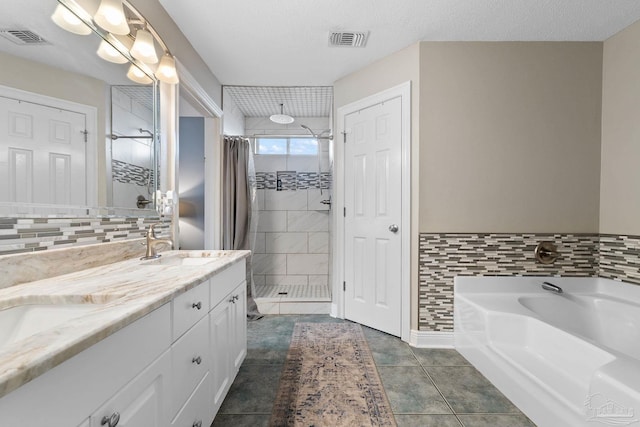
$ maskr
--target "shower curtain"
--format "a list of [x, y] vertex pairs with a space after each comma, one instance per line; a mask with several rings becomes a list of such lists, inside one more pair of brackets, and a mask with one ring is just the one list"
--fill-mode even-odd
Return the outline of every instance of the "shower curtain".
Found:
[[[258, 213], [256, 200], [257, 194], [257, 187], [252, 153], [249, 140], [239, 137], [224, 136], [222, 161], [223, 175], [222, 227], [223, 249], [232, 250], [254, 250], [258, 218]], [[252, 255], [247, 259], [247, 318], [254, 320], [262, 317], [253, 298]]]

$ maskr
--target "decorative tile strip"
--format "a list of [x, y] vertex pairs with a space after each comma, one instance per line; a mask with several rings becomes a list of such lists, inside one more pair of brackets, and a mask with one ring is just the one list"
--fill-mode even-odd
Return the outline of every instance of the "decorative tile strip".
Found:
[[640, 236], [620, 235], [612, 235], [604, 234], [600, 235], [599, 256], [599, 276], [605, 278], [633, 283], [640, 284]]
[[148, 168], [113, 159], [112, 162], [112, 180], [122, 183], [131, 183], [140, 186], [154, 185], [154, 181], [153, 172]]
[[[455, 276], [518, 276], [531, 275], [554, 276], [575, 276], [590, 277], [597, 276], [598, 266], [598, 235], [554, 234], [521, 234], [445, 233], [441, 234], [421, 233], [419, 239], [419, 329], [427, 331], [453, 331], [453, 280]], [[533, 251], [539, 241], [552, 240], [558, 247], [561, 256], [553, 265], [543, 265], [535, 262]]]
[[297, 189], [315, 189], [319, 188], [320, 184], [318, 178], [318, 173], [314, 172], [297, 172]]
[[256, 172], [256, 181], [258, 190], [265, 189], [276, 189], [276, 172]]
[[297, 175], [296, 171], [277, 171], [276, 176], [276, 190], [281, 191], [293, 191], [297, 190]]
[[8, 218], [0, 218], [0, 255], [31, 252], [57, 248], [109, 242], [144, 237], [149, 224], [155, 222], [165, 222], [166, 226], [158, 228], [159, 233], [169, 225], [171, 219], [161, 219], [157, 217], [106, 217], [80, 218], [74, 217], [52, 218]]

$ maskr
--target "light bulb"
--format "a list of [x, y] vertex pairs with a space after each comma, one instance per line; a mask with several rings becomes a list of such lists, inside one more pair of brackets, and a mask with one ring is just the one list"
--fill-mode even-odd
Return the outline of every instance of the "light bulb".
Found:
[[122, 0], [101, 0], [100, 6], [94, 17], [94, 21], [105, 30], [114, 34], [123, 35], [127, 35], [130, 31], [124, 11], [123, 7]]
[[129, 62], [129, 60], [115, 48], [109, 43], [105, 40], [102, 40], [96, 53], [103, 59], [110, 62], [118, 64], [123, 64]]
[[61, 4], [58, 4], [51, 18], [57, 25], [65, 30], [75, 34], [84, 35], [91, 34], [92, 30], [74, 14]]
[[127, 73], [127, 77], [131, 80], [137, 83], [144, 84], [149, 84], [153, 82], [153, 81], [150, 77], [134, 64], [131, 64]]
[[140, 29], [136, 31], [135, 40], [130, 52], [133, 57], [147, 64], [154, 64], [158, 62], [158, 58], [155, 49], [153, 38], [150, 32], [144, 29]]
[[177, 84], [179, 80], [177, 73], [175, 64], [175, 60], [169, 53], [165, 53], [161, 59], [158, 67], [155, 74], [158, 79], [166, 83], [173, 84]]

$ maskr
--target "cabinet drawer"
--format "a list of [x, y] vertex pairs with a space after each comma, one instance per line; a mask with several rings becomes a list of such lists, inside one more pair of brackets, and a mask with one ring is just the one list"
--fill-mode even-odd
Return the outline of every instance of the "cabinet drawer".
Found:
[[209, 427], [213, 420], [214, 416], [210, 403], [211, 375], [207, 373], [175, 418], [171, 424], [172, 427]]
[[211, 308], [213, 308], [225, 298], [230, 293], [236, 288], [238, 284], [244, 281], [246, 277], [246, 268], [245, 259], [242, 259], [214, 276], [210, 279], [211, 295]]
[[208, 318], [206, 317], [201, 320], [191, 329], [180, 338], [177, 342], [172, 345], [172, 364], [173, 380], [172, 395], [173, 409], [172, 414], [174, 414], [179, 410], [209, 369], [210, 365], [209, 336], [209, 325]]
[[209, 289], [208, 282], [204, 282], [174, 299], [172, 303], [173, 313], [173, 326], [172, 333], [173, 341], [177, 340], [184, 333], [193, 325], [207, 314], [209, 310]]

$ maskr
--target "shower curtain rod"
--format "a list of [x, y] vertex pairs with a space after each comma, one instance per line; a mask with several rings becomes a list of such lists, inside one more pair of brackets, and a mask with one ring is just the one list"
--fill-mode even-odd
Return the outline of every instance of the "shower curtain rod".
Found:
[[239, 135], [236, 137], [249, 138], [303, 138], [316, 139], [333, 140], [333, 135], [324, 136], [320, 136], [314, 137], [308, 134], [254, 134], [252, 135]]

